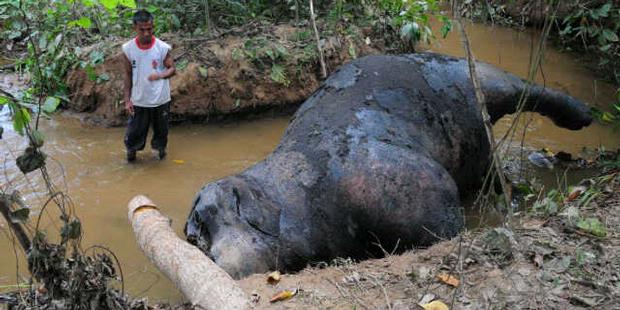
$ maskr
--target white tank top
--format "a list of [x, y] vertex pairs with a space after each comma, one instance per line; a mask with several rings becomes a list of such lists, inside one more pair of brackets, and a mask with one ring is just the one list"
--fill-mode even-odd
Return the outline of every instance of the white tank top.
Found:
[[150, 46], [145, 47], [138, 47], [138, 38], [133, 39], [123, 44], [122, 49], [124, 53], [130, 61], [132, 68], [132, 81], [131, 100], [135, 106], [144, 107], [156, 107], [171, 101], [169, 79], [161, 79], [153, 81], [148, 81], [148, 76], [154, 73], [159, 73], [166, 70], [163, 62], [166, 56], [171, 49], [170, 45], [158, 39], [153, 36]]

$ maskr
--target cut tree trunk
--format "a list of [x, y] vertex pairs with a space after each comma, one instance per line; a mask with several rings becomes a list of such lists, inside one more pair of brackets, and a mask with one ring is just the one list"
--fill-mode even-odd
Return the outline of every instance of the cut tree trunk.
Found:
[[133, 198], [128, 204], [129, 214], [129, 220], [132, 225], [138, 244], [147, 257], [176, 285], [191, 303], [205, 309], [244, 309], [249, 308], [249, 300], [246, 295], [233, 279], [202, 252], [198, 248], [179, 238], [170, 226], [170, 220], [161, 214], [155, 204], [145, 196], [140, 195]]

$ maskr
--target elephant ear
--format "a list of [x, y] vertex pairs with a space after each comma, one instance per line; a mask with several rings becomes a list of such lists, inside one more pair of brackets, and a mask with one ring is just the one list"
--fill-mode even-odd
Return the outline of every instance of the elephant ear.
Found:
[[232, 192], [236, 199], [237, 211], [241, 219], [254, 229], [269, 236], [277, 238], [279, 234], [280, 208], [279, 204], [271, 200], [268, 196], [264, 194], [259, 183], [252, 178], [248, 177], [231, 177]]

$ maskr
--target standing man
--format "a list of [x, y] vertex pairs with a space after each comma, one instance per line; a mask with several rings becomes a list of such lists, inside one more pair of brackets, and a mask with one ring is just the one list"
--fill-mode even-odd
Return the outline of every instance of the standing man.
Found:
[[170, 87], [169, 78], [175, 74], [175, 68], [173, 59], [170, 54], [171, 46], [155, 37], [153, 33], [153, 16], [145, 10], [138, 10], [133, 17], [133, 27], [137, 34], [135, 38], [123, 44], [122, 49], [125, 56], [124, 95], [125, 108], [130, 116], [124, 140], [127, 152], [127, 161], [131, 163], [136, 160], [136, 152], [144, 149], [149, 127], [152, 123], [153, 135], [151, 142], [152, 149], [158, 151], [159, 160], [163, 160], [166, 155], [168, 128], [168, 116], [170, 108]]

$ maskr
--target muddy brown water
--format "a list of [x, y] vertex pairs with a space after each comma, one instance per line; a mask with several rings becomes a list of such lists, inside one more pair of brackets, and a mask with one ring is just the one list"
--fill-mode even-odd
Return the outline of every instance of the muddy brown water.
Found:
[[[288, 117], [267, 117], [257, 120], [215, 125], [182, 125], [173, 127], [170, 134], [169, 157], [160, 163], [150, 151], [139, 153], [139, 164], [129, 165], [124, 162], [123, 128], [96, 128], [85, 126], [73, 117], [59, 116], [42, 124], [47, 140], [44, 150], [51, 156], [50, 173], [60, 187], [70, 194], [84, 228], [83, 247], [95, 244], [105, 245], [115, 252], [121, 262], [127, 291], [134, 296], [145, 296], [152, 300], [178, 301], [184, 299], [173, 285], [150, 264], [137, 247], [127, 219], [126, 204], [135, 194], [145, 194], [152, 198], [171, 219], [174, 229], [180, 234], [195, 194], [206, 183], [241, 171], [267, 156], [275, 147], [288, 123]], [[530, 54], [530, 48], [534, 32], [518, 32], [511, 29], [470, 24], [467, 29], [476, 57], [519, 75], [526, 76]], [[571, 56], [548, 48], [543, 74], [538, 73], [538, 82], [560, 89], [593, 105], [605, 105], [613, 99], [615, 89], [610, 85], [597, 80], [594, 74]], [[525, 145], [530, 148], [547, 147], [554, 151], [563, 150], [577, 154], [584, 146], [592, 148], [603, 146], [609, 149], [620, 148], [620, 133], [595, 124], [585, 130], [574, 132], [558, 128], [545, 118], [527, 116], [529, 124]], [[16, 170], [12, 159], [25, 144], [11, 129], [5, 110], [0, 115], [0, 123], [5, 129], [4, 139], [0, 141], [0, 153], [3, 170], [0, 176], [2, 187], [19, 188], [32, 206], [42, 206], [41, 194], [31, 185], [41, 181], [33, 175], [25, 178]], [[0, 292], [5, 291], [18, 282], [16, 267], [19, 261], [19, 274], [26, 275], [23, 257], [16, 260], [5, 223], [0, 222]], [[430, 48], [434, 51], [459, 56], [463, 54], [457, 33], [453, 31], [447, 39], [438, 41]], [[42, 217], [50, 235], [57, 234], [58, 212], [51, 211]], [[508, 117], [501, 120], [495, 127], [496, 134], [503, 135], [512, 120]], [[519, 144], [519, 138], [515, 138], [513, 144]], [[9, 82], [0, 80], [4, 87]]]

